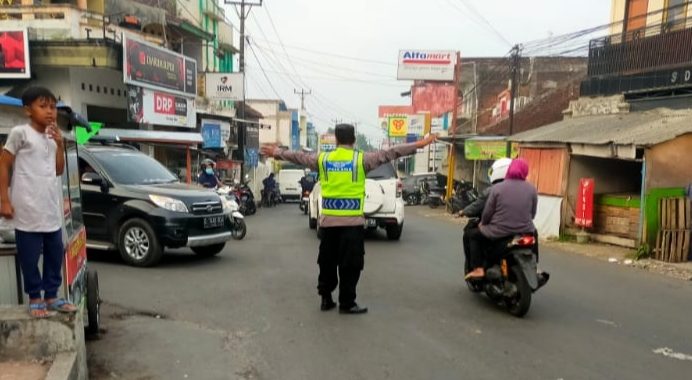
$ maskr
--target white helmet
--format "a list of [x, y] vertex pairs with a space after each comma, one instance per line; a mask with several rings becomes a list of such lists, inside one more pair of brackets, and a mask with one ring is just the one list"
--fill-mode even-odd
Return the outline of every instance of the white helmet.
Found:
[[495, 161], [492, 165], [489, 171], [489, 175], [491, 184], [504, 179], [510, 166], [513, 160], [509, 158], [502, 158]]

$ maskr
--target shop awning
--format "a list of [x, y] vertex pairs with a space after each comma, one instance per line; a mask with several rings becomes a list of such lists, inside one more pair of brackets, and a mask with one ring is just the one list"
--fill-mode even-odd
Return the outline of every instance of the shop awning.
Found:
[[179, 145], [195, 145], [203, 143], [203, 138], [201, 134], [196, 132], [175, 132], [161, 131], [141, 130], [119, 129], [113, 129], [107, 128], [99, 131], [98, 136], [113, 138], [117, 138], [122, 141], [149, 143], [174, 144]]
[[4, 95], [0, 95], [0, 105], [21, 107], [23, 102], [19, 99], [11, 97]]
[[644, 147], [656, 145], [673, 139], [683, 134], [692, 133], [692, 111], [686, 110], [682, 111], [663, 108], [658, 108], [649, 111], [607, 115], [588, 116], [572, 118], [511, 136], [512, 141], [528, 143], [553, 143], [577, 145], [610, 146], [623, 146]]

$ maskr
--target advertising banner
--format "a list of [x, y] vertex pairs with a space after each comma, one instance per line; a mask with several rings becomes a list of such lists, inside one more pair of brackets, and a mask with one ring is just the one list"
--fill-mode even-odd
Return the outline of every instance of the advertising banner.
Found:
[[454, 92], [455, 86], [451, 84], [431, 83], [427, 83], [418, 85], [412, 87], [412, 101], [414, 112], [430, 112], [433, 117], [438, 117], [445, 113], [453, 111], [454, 105]]
[[206, 148], [216, 149], [223, 148], [224, 146], [221, 136], [221, 128], [220, 123], [215, 120], [203, 120], [201, 124], [201, 132], [203, 139], [203, 148], [208, 149]]
[[389, 137], [406, 137], [408, 132], [408, 116], [404, 115], [400, 116], [390, 116], [388, 119], [388, 125]]
[[195, 101], [192, 99], [181, 97], [168, 93], [148, 89], [140, 87], [128, 86], [128, 120], [132, 122], [191, 128], [195, 128], [196, 117], [195, 112]]
[[258, 167], [259, 159], [259, 153], [258, 149], [252, 148], [245, 148], [244, 155], [244, 157], [245, 165], [253, 168]]
[[[475, 140], [467, 139], [465, 142], [465, 158], [468, 160], [495, 160], [501, 158], [507, 157], [507, 142], [503, 140]], [[515, 159], [518, 155], [518, 144], [513, 143], [511, 157]]]
[[245, 124], [245, 131], [246, 135], [245, 142], [245, 147], [255, 149], [259, 149], [259, 126], [256, 124]]
[[291, 149], [296, 150], [300, 149], [300, 126], [299, 119], [297, 110], [292, 112], [291, 129]]
[[28, 36], [26, 28], [16, 28], [14, 29], [0, 29], [0, 79], [23, 79], [31, 77], [30, 68], [29, 55]]
[[593, 178], [581, 178], [577, 198], [577, 202], [575, 212], [575, 224], [580, 227], [589, 228], [593, 227], [594, 199], [594, 187], [595, 183]]
[[123, 34], [123, 64], [124, 82], [131, 85], [145, 87], [155, 90], [160, 90], [194, 98], [197, 93], [197, 64], [195, 60], [155, 45], [128, 36]]
[[399, 54], [398, 65], [398, 73], [397, 78], [400, 80], [419, 80], [442, 81], [454, 81], [454, 71], [457, 59], [456, 52], [452, 51], [409, 50], [401, 50]]
[[205, 95], [207, 99], [219, 100], [242, 101], [244, 92], [244, 75], [241, 73], [205, 73]]
[[413, 135], [419, 137], [424, 135], [425, 131], [426, 115], [424, 114], [418, 114], [414, 115], [408, 115], [408, 126], [407, 135]]
[[327, 152], [332, 151], [336, 149], [336, 139], [334, 134], [321, 134], [319, 140], [319, 150], [322, 152]]

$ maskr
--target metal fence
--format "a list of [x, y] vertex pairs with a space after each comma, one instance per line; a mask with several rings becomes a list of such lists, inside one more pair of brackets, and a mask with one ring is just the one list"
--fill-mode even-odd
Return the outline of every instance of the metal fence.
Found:
[[601, 76], [637, 74], [642, 72], [673, 68], [692, 63], [692, 27], [692, 18], [673, 23], [666, 23], [591, 40], [589, 46], [588, 76], [593, 77]]

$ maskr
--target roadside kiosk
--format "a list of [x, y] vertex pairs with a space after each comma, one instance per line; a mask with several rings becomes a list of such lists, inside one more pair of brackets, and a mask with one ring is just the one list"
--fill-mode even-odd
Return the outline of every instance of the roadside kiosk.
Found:
[[[58, 103], [58, 125], [63, 133], [65, 152], [65, 171], [61, 178], [63, 219], [62, 227], [65, 257], [63, 269], [63, 283], [58, 295], [77, 305], [83, 316], [86, 332], [93, 335], [99, 333], [100, 315], [100, 303], [98, 273], [94, 270], [87, 270], [86, 230], [83, 222], [78, 164], [79, 145], [77, 141], [78, 134], [86, 134], [92, 129], [87, 121], [64, 104]], [[28, 298], [24, 294], [19, 262], [16, 258], [16, 248], [14, 244], [14, 231], [10, 221], [2, 220], [0, 232], [0, 305], [19, 305], [28, 303]], [[6, 139], [10, 125], [17, 125], [16, 120], [21, 120], [23, 112], [20, 100], [2, 96], [0, 103], [3, 115], [0, 121], [0, 134]]]

